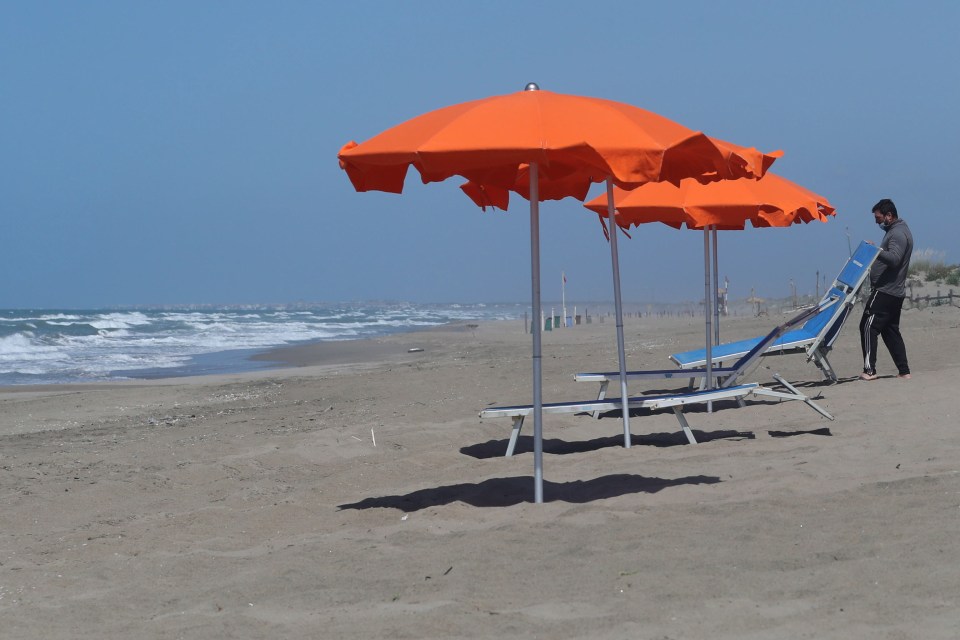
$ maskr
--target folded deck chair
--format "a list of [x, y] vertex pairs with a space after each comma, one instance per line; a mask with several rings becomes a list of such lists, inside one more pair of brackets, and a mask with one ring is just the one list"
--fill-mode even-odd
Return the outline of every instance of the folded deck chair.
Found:
[[[827, 356], [857, 300], [860, 291], [879, 252], [879, 248], [862, 241], [854, 253], [847, 261], [821, 302], [832, 297], [839, 297], [840, 303], [822, 311], [805, 322], [802, 326], [784, 334], [764, 352], [763, 356], [805, 352], [808, 361], [813, 361], [826, 379], [836, 382], [837, 376]], [[718, 363], [735, 359], [750, 351], [761, 339], [761, 337], [713, 346], [711, 351], [712, 361]], [[670, 359], [682, 369], [704, 368], [706, 361], [705, 348], [671, 355]]]
[[[670, 394], [628, 397], [627, 404], [629, 409], [655, 409], [672, 408], [689, 443], [696, 444], [696, 440], [682, 411], [683, 406], [694, 404], [704, 404], [722, 400], [737, 400], [741, 405], [747, 396], [771, 397], [783, 400], [800, 400], [831, 421], [834, 417], [778, 375], [773, 376], [788, 391], [780, 391], [764, 387], [757, 383], [734, 384], [754, 367], [766, 348], [786, 331], [803, 322], [818, 311], [817, 307], [805, 311], [774, 330], [764, 338], [738, 362], [739, 370], [724, 373], [720, 388], [672, 393]], [[585, 413], [598, 414], [622, 409], [623, 401], [619, 398], [542, 404], [542, 414], [570, 414]], [[525, 417], [534, 411], [531, 405], [486, 408], [480, 412], [480, 418], [512, 417], [513, 421], [512, 432], [505, 456], [512, 456]], [[655, 373], [680, 374], [675, 370], [657, 372], [636, 372], [643, 377], [681, 377], [677, 376], [651, 375]], [[832, 299], [825, 304], [833, 306], [838, 300]], [[692, 376], [682, 376], [687, 378], [704, 374], [692, 372]], [[610, 375], [619, 379], [619, 372]]]

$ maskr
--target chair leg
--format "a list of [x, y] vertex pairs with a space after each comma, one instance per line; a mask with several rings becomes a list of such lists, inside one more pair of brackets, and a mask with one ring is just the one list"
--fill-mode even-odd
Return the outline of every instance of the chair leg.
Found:
[[817, 367], [819, 369], [824, 380], [832, 381], [836, 382], [836, 376], [826, 358], [826, 353], [818, 347], [812, 351], [807, 352], [807, 360], [808, 362], [812, 361]]
[[803, 402], [825, 417], [832, 421], [834, 418], [831, 414], [822, 408], [788, 382], [779, 374], [774, 374], [774, 378], [795, 395], [797, 399], [803, 400]]
[[818, 362], [824, 374], [831, 382], [836, 383], [839, 381], [836, 373], [829, 361], [825, 352], [818, 350], [817, 354], [818, 358]]
[[511, 435], [505, 457], [512, 457], [524, 420], [524, 416], [514, 416], [513, 421], [513, 426]]
[[[609, 380], [606, 380], [601, 383], [600, 389], [597, 400], [604, 400], [606, 396], [607, 389], [609, 384]], [[598, 410], [592, 413], [592, 416], [596, 419], [600, 419], [601, 412]]]
[[680, 406], [674, 406], [673, 410], [681, 425], [682, 429], [688, 440], [689, 444], [698, 444], [684, 415]]

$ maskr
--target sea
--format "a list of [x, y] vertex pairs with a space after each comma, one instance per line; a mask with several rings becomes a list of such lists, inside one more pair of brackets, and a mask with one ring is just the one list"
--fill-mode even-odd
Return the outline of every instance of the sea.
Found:
[[250, 360], [250, 356], [279, 346], [303, 344], [320, 341], [360, 339], [414, 331], [455, 322], [520, 319], [529, 306], [520, 304], [420, 304], [391, 302], [229, 307], [127, 308], [83, 310], [52, 309], [44, 310], [0, 310], [0, 386], [95, 382], [240, 372], [273, 366], [269, 363]]

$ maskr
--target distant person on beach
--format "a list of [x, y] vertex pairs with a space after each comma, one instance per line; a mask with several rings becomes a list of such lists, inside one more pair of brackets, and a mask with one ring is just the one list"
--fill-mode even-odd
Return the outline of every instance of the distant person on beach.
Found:
[[905, 346], [899, 327], [902, 306], [906, 291], [906, 283], [913, 246], [912, 234], [905, 221], [899, 218], [896, 207], [891, 199], [882, 199], [872, 209], [876, 222], [885, 232], [877, 259], [872, 266], [870, 274], [871, 290], [860, 324], [861, 343], [864, 358], [862, 380], [873, 380], [877, 378], [876, 367], [878, 336], [882, 338], [898, 370], [898, 378], [911, 378]]

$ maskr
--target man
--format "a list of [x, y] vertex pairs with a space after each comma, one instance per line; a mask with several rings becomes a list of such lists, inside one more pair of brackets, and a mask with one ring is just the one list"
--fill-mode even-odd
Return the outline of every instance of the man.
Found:
[[901, 310], [906, 291], [906, 283], [913, 246], [912, 235], [906, 223], [898, 217], [897, 209], [891, 199], [882, 199], [872, 209], [876, 222], [885, 232], [877, 259], [872, 266], [870, 276], [872, 290], [867, 302], [860, 324], [861, 343], [864, 359], [861, 380], [873, 380], [877, 378], [876, 367], [878, 336], [881, 336], [898, 370], [898, 378], [911, 378], [905, 345], [899, 329]]

